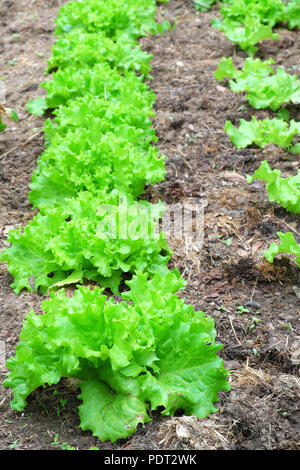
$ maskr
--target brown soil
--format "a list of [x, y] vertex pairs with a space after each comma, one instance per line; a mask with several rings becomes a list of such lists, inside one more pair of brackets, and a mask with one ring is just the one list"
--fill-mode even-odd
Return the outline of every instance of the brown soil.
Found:
[[[214, 78], [213, 74], [222, 56], [234, 55], [237, 64], [246, 56], [222, 34], [211, 27], [209, 21], [218, 14], [217, 9], [196, 15], [192, 0], [172, 0], [169, 5], [159, 6], [160, 17], [178, 20], [176, 29], [166, 35], [142, 39], [143, 47], [154, 54], [152, 86], [157, 96], [155, 125], [159, 139], [159, 148], [167, 157], [167, 176], [165, 182], [147, 189], [145, 197], [153, 201], [159, 199], [171, 204], [192, 197], [205, 204], [205, 239], [202, 251], [186, 253], [180, 243], [170, 240], [174, 253], [172, 264], [180, 270], [188, 282], [188, 287], [180, 293], [187, 301], [215, 318], [219, 342], [225, 346], [220, 354], [230, 371], [231, 393], [220, 393], [219, 412], [204, 420], [182, 416], [165, 418], [154, 412], [152, 421], [130, 438], [113, 444], [100, 442], [89, 433], [78, 429], [79, 420], [76, 409], [78, 403], [76, 386], [65, 380], [57, 386], [34, 391], [23, 414], [9, 408], [10, 391], [0, 386], [0, 449], [59, 449], [62, 442], [81, 450], [96, 447], [104, 449], [296, 449], [299, 445], [299, 385], [297, 378], [299, 359], [299, 329], [300, 298], [296, 287], [300, 281], [299, 270], [292, 259], [283, 258], [272, 265], [263, 260], [263, 250], [276, 238], [276, 232], [292, 230], [299, 241], [300, 220], [268, 201], [264, 184], [258, 182], [248, 185], [243, 177], [258, 167], [261, 160], [265, 159], [288, 175], [294, 174], [299, 165], [299, 157], [289, 155], [275, 146], [237, 150], [233, 147], [223, 129], [227, 118], [236, 123], [242, 118], [273, 116], [269, 111], [255, 111], [248, 106], [242, 95], [232, 93], [225, 82], [220, 84]], [[44, 94], [38, 85], [45, 79], [44, 72], [53, 40], [53, 20], [64, 0], [3, 0], [1, 7], [0, 69], [7, 88], [6, 105], [19, 113], [20, 124], [12, 123], [0, 137], [0, 226], [1, 248], [5, 246], [8, 231], [28, 222], [35, 214], [26, 198], [32, 172], [44, 147], [42, 129], [44, 119], [30, 117], [24, 107], [29, 98]], [[0, 268], [0, 340], [5, 341], [7, 356], [14, 354], [24, 317], [31, 308], [39, 313], [42, 296], [26, 293], [17, 296], [10, 287], [12, 280], [4, 264]], [[287, 68], [298, 66], [292, 73], [300, 73], [300, 32], [283, 30], [279, 41], [264, 41], [259, 47], [259, 56], [264, 59], [272, 56], [276, 63]], [[290, 108], [292, 118], [300, 121], [300, 108]], [[237, 307], [242, 305], [250, 311], [239, 314]], [[7, 371], [2, 363], [0, 374], [3, 380]], [[229, 246], [221, 240], [233, 240]]]

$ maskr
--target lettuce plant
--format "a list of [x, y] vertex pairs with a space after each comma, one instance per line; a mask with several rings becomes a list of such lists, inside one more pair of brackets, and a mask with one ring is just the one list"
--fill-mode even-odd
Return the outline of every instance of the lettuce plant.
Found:
[[134, 202], [127, 198], [123, 201], [115, 191], [108, 196], [97, 198], [88, 192], [82, 192], [75, 198], [69, 200], [64, 204], [54, 206], [43, 215], [39, 213], [25, 228], [10, 231], [8, 240], [13, 244], [0, 254], [0, 260], [8, 262], [8, 270], [14, 277], [13, 288], [18, 294], [24, 287], [30, 291], [40, 289], [45, 292], [51, 287], [78, 282], [86, 279], [95, 281], [117, 293], [122, 277], [122, 273], [133, 273], [138, 270], [164, 274], [168, 272], [167, 264], [171, 254], [163, 233], [156, 234], [156, 227], [163, 210], [162, 204], [153, 205], [145, 201]]
[[68, 35], [59, 37], [52, 48], [52, 55], [48, 61], [48, 71], [58, 68], [61, 69], [72, 66], [77, 68], [86, 67], [92, 67], [98, 63], [107, 63], [113, 68], [115, 68], [121, 72], [125, 70], [136, 70], [148, 77], [151, 68], [150, 63], [152, 55], [142, 51], [141, 47], [130, 44], [119, 42], [115, 42], [100, 33], [86, 33], [79, 30], [73, 30]]
[[11, 407], [19, 412], [25, 408], [27, 396], [38, 387], [55, 384], [64, 376], [78, 379], [81, 392], [79, 396], [82, 403], [79, 407], [80, 427], [85, 430], [89, 430], [102, 441], [124, 438], [135, 432], [139, 423], [150, 422], [148, 411], [163, 407], [163, 415], [173, 415], [176, 410], [183, 409], [186, 414], [203, 418], [216, 411], [215, 405], [220, 390], [228, 390], [227, 373], [217, 353], [222, 346], [215, 343], [216, 333], [213, 320], [200, 311], [195, 312], [192, 306], [188, 306], [174, 294], [184, 283], [176, 270], [163, 277], [157, 274], [149, 281], [146, 274], [138, 273], [128, 283], [130, 291], [123, 294], [123, 298], [132, 301], [131, 305], [126, 302], [115, 303], [112, 299], [107, 299], [99, 288], [79, 287], [71, 299], [62, 291], [43, 302], [44, 315], [36, 315], [31, 311], [24, 323], [15, 357], [11, 357], [7, 363], [10, 373], [3, 385], [13, 389], [14, 397]]
[[[61, 106], [52, 113], [55, 115], [54, 124], [51, 120], [46, 121], [45, 128], [45, 138], [51, 145], [65, 137], [70, 130], [76, 131], [78, 129], [88, 129], [99, 135], [109, 132], [114, 132], [118, 135], [133, 139], [137, 136], [136, 129], [141, 136], [138, 140], [138, 144], [145, 140], [149, 143], [157, 140], [152, 124], [151, 118], [155, 116], [153, 109], [153, 93], [141, 95], [138, 91], [128, 98], [128, 102], [124, 101], [120, 101], [112, 102], [100, 97], [93, 97], [93, 95], [88, 95], [74, 99], [66, 106]], [[132, 128], [132, 132], [128, 131], [128, 127]]]
[[300, 213], [300, 171], [299, 169], [297, 175], [284, 178], [281, 177], [281, 171], [277, 169], [272, 170], [267, 161], [263, 161], [260, 166], [255, 172], [252, 177], [248, 177], [248, 182], [251, 183], [253, 179], [260, 179], [266, 182], [266, 186], [270, 202], [276, 202], [286, 209], [293, 213]]
[[290, 29], [299, 28], [300, 28], [300, 5], [299, 0], [289, 0], [289, 1], [286, 6], [285, 19], [285, 21], [288, 21], [288, 25]]
[[283, 253], [297, 256], [296, 257], [296, 262], [300, 268], [300, 244], [295, 240], [294, 236], [290, 231], [284, 234], [281, 232], [276, 233], [280, 239], [280, 244], [273, 243], [269, 246], [268, 250], [265, 250], [264, 255], [269, 262], [273, 263], [274, 259], [277, 254]]
[[195, 8], [196, 10], [205, 11], [209, 10], [217, 1], [218, 0], [193, 0], [194, 2]]
[[7, 127], [6, 124], [5, 125], [2, 121], [2, 117], [0, 112], [0, 132], [3, 132], [6, 128]]
[[291, 147], [292, 141], [295, 135], [300, 135], [300, 123], [293, 120], [291, 120], [289, 124], [285, 121], [279, 118], [258, 120], [253, 116], [250, 122], [243, 119], [240, 120], [240, 126], [237, 130], [235, 127], [230, 121], [226, 121], [225, 126], [225, 130], [229, 136], [231, 141], [238, 149], [245, 148], [254, 143], [262, 148], [271, 143], [287, 149], [290, 151], [295, 153], [300, 151], [299, 145], [297, 144], [293, 147]]
[[124, 137], [119, 137], [113, 132], [98, 135], [89, 129], [80, 128], [76, 131], [71, 129], [63, 139], [59, 139], [45, 150], [38, 163], [38, 169], [34, 171], [29, 198], [32, 204], [44, 213], [48, 206], [56, 202], [63, 203], [66, 199], [74, 197], [81, 191], [87, 191], [92, 195], [109, 194], [116, 189], [121, 193], [131, 195], [136, 199], [144, 190], [145, 184], [156, 183], [164, 179], [165, 171], [164, 156], [158, 157], [158, 148], [149, 145], [146, 149], [135, 144]]
[[[121, 74], [118, 70], [113, 68], [106, 62], [101, 62], [92, 67], [84, 66], [81, 68], [71, 65], [54, 73], [51, 80], [46, 81], [41, 85], [47, 92], [46, 101], [48, 108], [55, 108], [61, 105], [66, 105], [68, 101], [88, 94], [111, 101], [116, 101], [129, 100], [131, 95], [139, 94], [145, 95], [147, 91], [149, 95], [153, 94], [149, 87], [143, 80], [143, 76], [137, 76], [134, 72], [125, 70]], [[139, 96], [142, 101], [143, 96]]]
[[288, 22], [288, 27], [291, 29], [299, 25], [299, 17], [300, 9], [298, 0], [293, 0], [287, 3], [283, 0], [224, 0], [221, 4], [220, 11], [224, 21], [215, 18], [211, 24], [219, 30], [224, 31], [225, 35], [233, 42], [238, 44], [240, 48], [244, 50], [250, 55], [254, 55], [257, 50], [256, 44], [260, 41], [268, 38], [273, 39], [279, 39], [279, 34], [273, 33], [272, 29], [277, 23]]
[[243, 71], [235, 68], [232, 62], [232, 57], [228, 58], [222, 58], [215, 73], [215, 77], [219, 82], [225, 78], [230, 78], [230, 89], [235, 92], [247, 92], [245, 99], [249, 101], [250, 105], [256, 109], [262, 109], [269, 108], [275, 112], [279, 107], [285, 103], [300, 104], [300, 82], [297, 76], [288, 74], [282, 67], [278, 67], [276, 73], [271, 66], [273, 62], [272, 59], [262, 62], [258, 59], [246, 58]]
[[[131, 43], [136, 41], [140, 37], [148, 34], [157, 32], [157, 24], [155, 20], [156, 6], [154, 1], [144, 0], [127, 0], [125, 5], [118, 0], [112, 0], [108, 2], [105, 0], [79, 0], [81, 1], [69, 2], [60, 9], [56, 21], [56, 27], [55, 34], [62, 36], [69, 33], [74, 30], [84, 31], [90, 33], [97, 33], [102, 32], [109, 38], [115, 41], [119, 39], [123, 42]], [[169, 21], [165, 21], [162, 26], [164, 31], [170, 29]], [[170, 0], [165, 0], [160, 3], [166, 3]]]
[[[300, 213], [300, 171], [299, 169], [297, 175], [284, 178], [281, 177], [281, 171], [277, 169], [273, 170], [272, 171], [267, 161], [263, 161], [252, 177], [248, 177], [248, 182], [251, 183], [254, 178], [261, 179], [267, 183], [266, 185], [270, 202], [278, 202], [283, 207], [293, 213], [298, 214]], [[280, 240], [280, 244], [272, 243], [264, 253], [265, 258], [272, 263], [276, 255], [280, 253], [284, 253], [296, 255], [296, 262], [300, 268], [300, 246], [295, 239], [291, 232], [284, 233], [278, 232]]]

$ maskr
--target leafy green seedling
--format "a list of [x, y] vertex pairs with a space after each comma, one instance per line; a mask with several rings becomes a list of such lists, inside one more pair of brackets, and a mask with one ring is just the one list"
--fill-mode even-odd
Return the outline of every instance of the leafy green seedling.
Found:
[[237, 311], [240, 313], [250, 313], [250, 310], [246, 308], [242, 305], [241, 305], [237, 307]]
[[10, 60], [7, 62], [7, 65], [13, 66], [17, 65], [18, 61], [18, 59], [16, 58], [14, 58]]
[[[19, 344], [16, 358], [10, 358], [6, 365], [12, 372], [2, 384], [13, 389], [15, 398], [10, 405], [21, 412], [24, 408], [27, 396], [39, 386], [56, 384], [64, 376], [80, 379], [79, 412], [81, 430], [90, 430], [102, 441], [109, 440], [113, 442], [121, 438], [125, 438], [134, 433], [139, 423], [148, 423], [151, 419], [147, 412], [150, 402], [152, 410], [163, 405], [165, 415], [174, 415], [175, 409], [183, 409], [190, 415], [195, 414], [202, 418], [217, 410], [215, 404], [219, 390], [229, 390], [227, 379], [228, 371], [223, 368], [222, 360], [216, 354], [223, 347], [215, 342], [216, 333], [213, 319], [185, 304], [173, 293], [186, 284], [175, 269], [164, 276], [157, 273], [149, 280], [148, 275], [140, 272], [127, 283], [131, 290], [122, 293], [123, 302], [116, 303], [104, 296], [101, 289], [78, 286], [72, 298], [67, 297], [63, 290], [55, 294], [50, 292], [51, 299], [43, 303], [44, 315], [36, 315], [32, 312], [25, 322], [21, 335], [27, 339]], [[206, 386], [199, 391], [198, 384], [205, 381]], [[43, 357], [36, 356], [36, 351], [42, 351]], [[59, 445], [58, 435], [52, 445]], [[155, 295], [159, 287], [160, 296]], [[21, 373], [23, 378], [21, 384], [19, 378]], [[102, 326], [95, 329], [95, 324]], [[49, 370], [48, 364], [54, 365]]]
[[[247, 175], [247, 182], [250, 183], [255, 179], [262, 179], [266, 184], [269, 200], [271, 202], [276, 202], [289, 211], [296, 214], [300, 214], [300, 169], [296, 175], [281, 178], [281, 171], [277, 169], [272, 170], [266, 160], [262, 161], [260, 167], [255, 172], [252, 177]], [[283, 238], [287, 238], [285, 245], [295, 244], [291, 253], [300, 254], [296, 242], [292, 238], [292, 234], [289, 235], [285, 234]]]
[[75, 448], [70, 446], [68, 443], [64, 443], [60, 446], [61, 450], [69, 450], [67, 451], [75, 450]]
[[282, 108], [282, 110], [281, 108], [279, 112], [278, 110], [277, 116], [278, 118], [283, 120], [284, 121], [288, 121], [290, 119], [290, 115], [289, 111], [285, 108]]
[[9, 448], [12, 450], [14, 450], [18, 442], [18, 440], [16, 440], [11, 444], [10, 444]]
[[212, 7], [215, 2], [216, 4], [216, 0], [194, 0], [195, 8], [198, 10], [203, 11], [203, 12], [208, 10]]
[[10, 119], [14, 121], [19, 122], [19, 117], [16, 111], [12, 109], [8, 110], [10, 111]]
[[30, 99], [26, 106], [26, 110], [31, 114], [38, 116], [42, 116], [46, 110], [48, 106], [47, 106], [45, 98], [38, 97], [38, 98], [34, 99], [36, 100]]
[[58, 434], [57, 433], [54, 437], [53, 442], [52, 441], [51, 445], [56, 446], [60, 445], [59, 438]]
[[60, 398], [60, 404], [62, 408], [64, 408], [66, 404], [68, 401], [69, 400]]
[[217, 310], [222, 311], [228, 311], [226, 307], [222, 305], [218, 307]]
[[257, 324], [261, 322], [262, 320], [256, 317], [252, 317], [252, 320], [250, 325], [249, 326], [249, 331], [252, 331], [257, 325]]
[[194, 142], [200, 135], [200, 132], [197, 133], [193, 136], [191, 140]]

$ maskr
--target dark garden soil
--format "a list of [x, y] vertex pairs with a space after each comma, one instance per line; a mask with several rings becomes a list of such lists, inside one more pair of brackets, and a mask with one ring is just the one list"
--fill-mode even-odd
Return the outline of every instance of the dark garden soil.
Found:
[[[180, 294], [186, 301], [215, 318], [219, 341], [224, 347], [220, 354], [230, 371], [231, 393], [221, 393], [217, 413], [204, 420], [185, 416], [165, 417], [153, 412], [153, 420], [128, 439], [113, 444], [100, 442], [89, 433], [78, 429], [78, 390], [73, 382], [64, 380], [57, 386], [33, 391], [23, 413], [17, 413], [10, 408], [11, 391], [0, 386], [0, 449], [58, 449], [64, 443], [81, 450], [96, 446], [100, 449], [299, 449], [299, 353], [300, 273], [293, 259], [283, 258], [270, 265], [262, 255], [270, 243], [277, 240], [276, 231], [292, 231], [300, 241], [300, 219], [269, 203], [264, 184], [256, 181], [251, 185], [246, 184], [245, 175], [253, 173], [261, 160], [267, 159], [273, 167], [281, 169], [284, 176], [294, 174], [299, 166], [299, 157], [292, 156], [274, 146], [236, 150], [223, 130], [227, 118], [237, 124], [241, 118], [272, 117], [274, 113], [250, 109], [242, 94], [233, 94], [225, 81], [220, 84], [213, 77], [221, 57], [235, 55], [235, 64], [241, 64], [246, 55], [210, 26], [211, 19], [219, 14], [217, 9], [196, 15], [192, 0], [171, 0], [170, 5], [160, 5], [158, 18], [177, 20], [177, 28], [162, 36], [143, 38], [142, 43], [144, 48], [154, 54], [151, 86], [157, 94], [155, 127], [159, 138], [159, 148], [166, 156], [167, 176], [165, 182], [147, 188], [144, 197], [152, 201], [162, 200], [170, 205], [193, 198], [204, 206], [205, 230], [204, 244], [201, 251], [186, 251], [184, 244], [170, 238], [170, 244], [174, 252], [171, 265], [177, 267], [189, 283]], [[44, 147], [42, 128], [44, 119], [30, 116], [24, 108], [29, 98], [44, 95], [39, 85], [45, 79], [44, 72], [53, 40], [53, 21], [64, 0], [1, 0], [0, 75], [7, 89], [5, 106], [16, 110], [20, 118], [20, 123], [10, 123], [0, 138], [0, 250], [7, 245], [8, 230], [26, 224], [35, 213], [27, 199], [28, 186], [37, 161]], [[6, 346], [6, 357], [14, 354], [24, 317], [32, 308], [39, 313], [42, 297], [31, 293], [15, 294], [10, 286], [12, 279], [5, 264], [0, 266], [0, 342]], [[300, 32], [282, 29], [280, 41], [264, 41], [259, 48], [259, 57], [264, 59], [271, 57], [280, 65], [300, 76]], [[290, 109], [291, 117], [300, 121], [300, 107]], [[7, 373], [3, 361], [0, 367], [1, 383]], [[242, 305], [246, 311], [242, 313], [237, 309]]]

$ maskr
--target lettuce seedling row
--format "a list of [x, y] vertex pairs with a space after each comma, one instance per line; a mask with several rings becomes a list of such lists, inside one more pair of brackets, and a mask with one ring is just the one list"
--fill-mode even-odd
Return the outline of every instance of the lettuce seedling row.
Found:
[[[273, 111], [279, 111], [277, 118], [258, 120], [253, 116], [250, 122], [242, 119], [238, 130], [229, 119], [225, 124], [225, 130], [229, 136], [232, 143], [239, 149], [247, 147], [254, 143], [263, 149], [267, 144], [275, 144], [294, 154], [300, 154], [300, 146], [299, 141], [293, 145], [293, 138], [300, 135], [300, 123], [289, 119], [289, 113], [283, 105], [300, 105], [300, 81], [296, 74], [291, 75], [281, 66], [273, 68], [274, 61], [270, 59], [263, 62], [258, 58], [249, 57], [245, 59], [243, 69], [238, 69], [234, 66], [232, 57], [227, 58], [223, 57], [214, 75], [218, 82], [228, 78], [230, 89], [234, 92], [245, 92], [245, 98], [254, 109], [265, 109], [269, 108]], [[300, 4], [298, 0], [291, 0], [287, 2], [280, 0], [257, 0], [253, 1], [243, 0], [223, 0], [220, 11], [224, 21], [215, 18], [212, 23], [216, 28], [224, 32], [229, 39], [236, 43], [252, 57], [257, 51], [256, 43], [266, 38], [279, 39], [279, 34], [274, 34], [272, 28], [279, 23], [286, 23], [289, 29], [300, 28]], [[289, 211], [296, 214], [300, 214], [300, 173], [291, 177], [281, 178], [281, 173], [278, 169], [271, 170], [267, 161], [263, 161], [252, 177], [247, 177], [250, 184], [255, 177], [266, 182], [269, 200], [276, 202]], [[284, 233], [278, 232], [280, 244], [272, 243], [264, 253], [267, 260], [272, 262], [278, 253], [287, 253], [296, 256], [296, 262], [300, 267], [300, 246], [291, 232]]]

